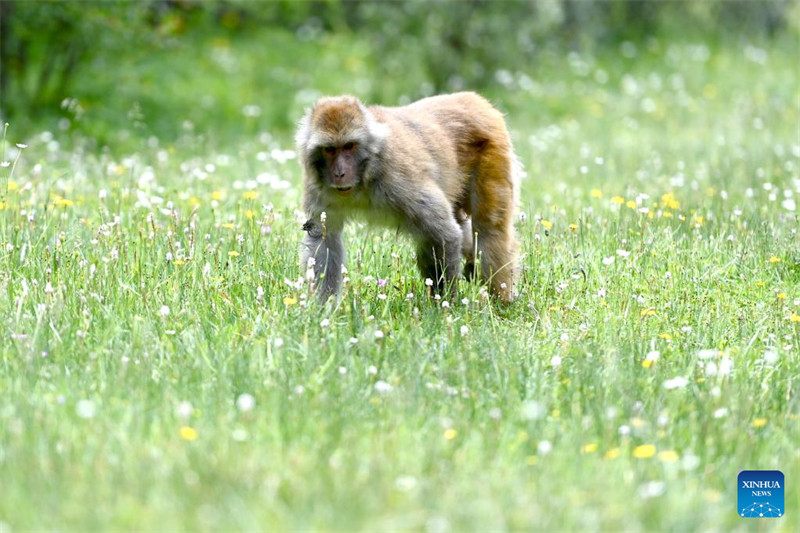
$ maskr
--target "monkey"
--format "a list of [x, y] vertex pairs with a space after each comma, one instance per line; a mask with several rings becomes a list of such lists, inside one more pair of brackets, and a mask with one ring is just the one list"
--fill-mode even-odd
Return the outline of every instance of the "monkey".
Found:
[[477, 262], [491, 293], [507, 304], [515, 298], [519, 273], [519, 246], [514, 227], [518, 190], [517, 162], [503, 114], [477, 93], [463, 92], [425, 98], [401, 107], [366, 106], [358, 99], [350, 95], [321, 98], [300, 120], [296, 134], [297, 154], [303, 168], [303, 206], [308, 219], [301, 248], [301, 268], [313, 269], [314, 287], [321, 301], [340, 294], [345, 253], [342, 234], [346, 222], [355, 217], [404, 230], [416, 240], [416, 263], [423, 277], [433, 280], [436, 291], [455, 291], [456, 280], [461, 276], [461, 258], [466, 259], [465, 276], [474, 276]]

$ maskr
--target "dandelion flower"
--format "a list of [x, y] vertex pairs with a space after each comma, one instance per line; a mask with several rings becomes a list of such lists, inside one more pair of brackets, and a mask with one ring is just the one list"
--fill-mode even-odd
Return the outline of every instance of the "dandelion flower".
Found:
[[539, 221], [541, 222], [540, 223], [547, 231], [551, 230], [553, 226], [553, 222], [549, 220], [543, 219]]
[[778, 257], [774, 255], [773, 255], [769, 258], [769, 262], [772, 263], [780, 263], [781, 261], [782, 260]]
[[179, 431], [180, 437], [182, 440], [189, 441], [193, 441], [197, 439], [198, 435], [197, 431], [193, 428], [188, 426], [182, 426]]
[[541, 455], [545, 455], [549, 454], [552, 450], [552, 445], [549, 441], [545, 440], [544, 441], [540, 441], [537, 445], [537, 452]]
[[685, 377], [680, 376], [666, 380], [663, 384], [663, 387], [668, 390], [683, 388], [688, 384], [688, 380]]
[[258, 198], [258, 191], [254, 191], [250, 190], [252, 191], [246, 191], [243, 195], [244, 199], [250, 200], [254, 200]]
[[606, 451], [604, 455], [604, 459], [608, 460], [612, 460], [617, 458], [620, 454], [620, 449], [615, 447], [610, 449]]
[[160, 309], [159, 313], [162, 317], [166, 317], [169, 315], [171, 311], [169, 306], [165, 305], [163, 305]]
[[590, 454], [595, 452], [598, 448], [598, 444], [596, 443], [590, 443], [582, 446], [580, 450], [581, 455], [582, 454]]
[[390, 384], [382, 380], [378, 380], [374, 385], [375, 391], [382, 394], [386, 393], [391, 392], [393, 388]]
[[242, 393], [244, 394], [239, 395], [236, 401], [236, 405], [238, 409], [242, 412], [247, 412], [252, 410], [255, 406], [255, 398], [251, 395], [247, 393]]
[[752, 425], [755, 428], [760, 428], [766, 426], [768, 421], [766, 418], [757, 418], [753, 420]]
[[658, 459], [663, 462], [672, 463], [678, 461], [679, 457], [678, 453], [673, 450], [665, 450], [658, 453]]
[[625, 199], [623, 197], [619, 196], [615, 196], [611, 198], [611, 200], [614, 204], [621, 205], [625, 203]]
[[450, 428], [444, 431], [444, 438], [447, 440], [451, 440], [455, 439], [458, 435], [458, 431], [452, 428]]
[[97, 412], [97, 408], [94, 402], [90, 400], [79, 400], [76, 405], [76, 413], [80, 418], [87, 419], [93, 418]]
[[180, 418], [187, 419], [192, 415], [193, 411], [193, 407], [191, 403], [187, 401], [182, 401], [178, 406], [177, 410], [177, 414]]
[[646, 444], [635, 447], [633, 451], [633, 457], [640, 459], [650, 458], [654, 456], [656, 452], [656, 447], [651, 444]]

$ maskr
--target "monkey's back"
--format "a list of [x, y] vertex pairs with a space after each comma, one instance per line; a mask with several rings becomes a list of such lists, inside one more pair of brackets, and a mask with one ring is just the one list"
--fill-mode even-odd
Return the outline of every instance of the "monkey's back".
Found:
[[[400, 161], [415, 162], [409, 168], [424, 168], [426, 175], [418, 179], [433, 178], [451, 201], [458, 202], [475, 173], [475, 169], [482, 154], [492, 151], [510, 154], [512, 150], [503, 115], [484, 98], [472, 91], [429, 97], [401, 107], [370, 107], [371, 111], [382, 121], [389, 125], [394, 135], [404, 140], [396, 145], [403, 147], [405, 153], [397, 154]], [[410, 171], [406, 177], [415, 182], [414, 173]]]

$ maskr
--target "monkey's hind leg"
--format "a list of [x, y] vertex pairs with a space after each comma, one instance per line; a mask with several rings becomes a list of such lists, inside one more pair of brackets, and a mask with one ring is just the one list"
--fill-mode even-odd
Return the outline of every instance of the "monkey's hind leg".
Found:
[[476, 276], [475, 261], [475, 248], [474, 243], [472, 222], [469, 216], [462, 212], [457, 219], [460, 225], [462, 233], [462, 241], [461, 248], [462, 254], [466, 261], [463, 270], [464, 277], [468, 280], [472, 280]]
[[519, 273], [518, 255], [519, 247], [514, 228], [515, 198], [514, 182], [512, 175], [512, 162], [509, 151], [497, 148], [487, 147], [480, 157], [475, 174], [471, 206], [473, 227], [477, 237], [477, 248], [481, 258], [482, 275], [493, 293], [506, 303], [511, 302], [516, 295], [516, 284]]

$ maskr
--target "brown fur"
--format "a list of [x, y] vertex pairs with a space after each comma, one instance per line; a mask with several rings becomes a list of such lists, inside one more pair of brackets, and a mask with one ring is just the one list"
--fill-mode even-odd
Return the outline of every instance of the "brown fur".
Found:
[[[302, 120], [297, 135], [298, 150], [304, 167], [304, 203], [311, 223], [319, 223], [321, 213], [326, 212], [326, 236], [320, 239], [307, 235], [303, 258], [315, 257], [315, 269], [323, 298], [339, 291], [338, 273], [344, 256], [340, 232], [346, 219], [357, 214], [404, 227], [418, 240], [418, 262], [423, 274], [444, 285], [451, 283], [460, 272], [460, 256], [467, 257], [467, 274], [474, 260], [471, 236], [475, 236], [484, 278], [490, 285], [492, 292], [507, 302], [514, 298], [518, 270], [518, 246], [513, 225], [517, 187], [513, 175], [514, 153], [502, 114], [480, 95], [466, 92], [427, 98], [403, 107], [366, 107], [352, 96], [322, 98]], [[319, 158], [319, 152], [326, 146], [339, 149], [347, 143], [355, 143], [360, 170], [352, 176], [332, 178], [330, 158]], [[354, 184], [344, 194], [340, 187], [343, 182]]]

